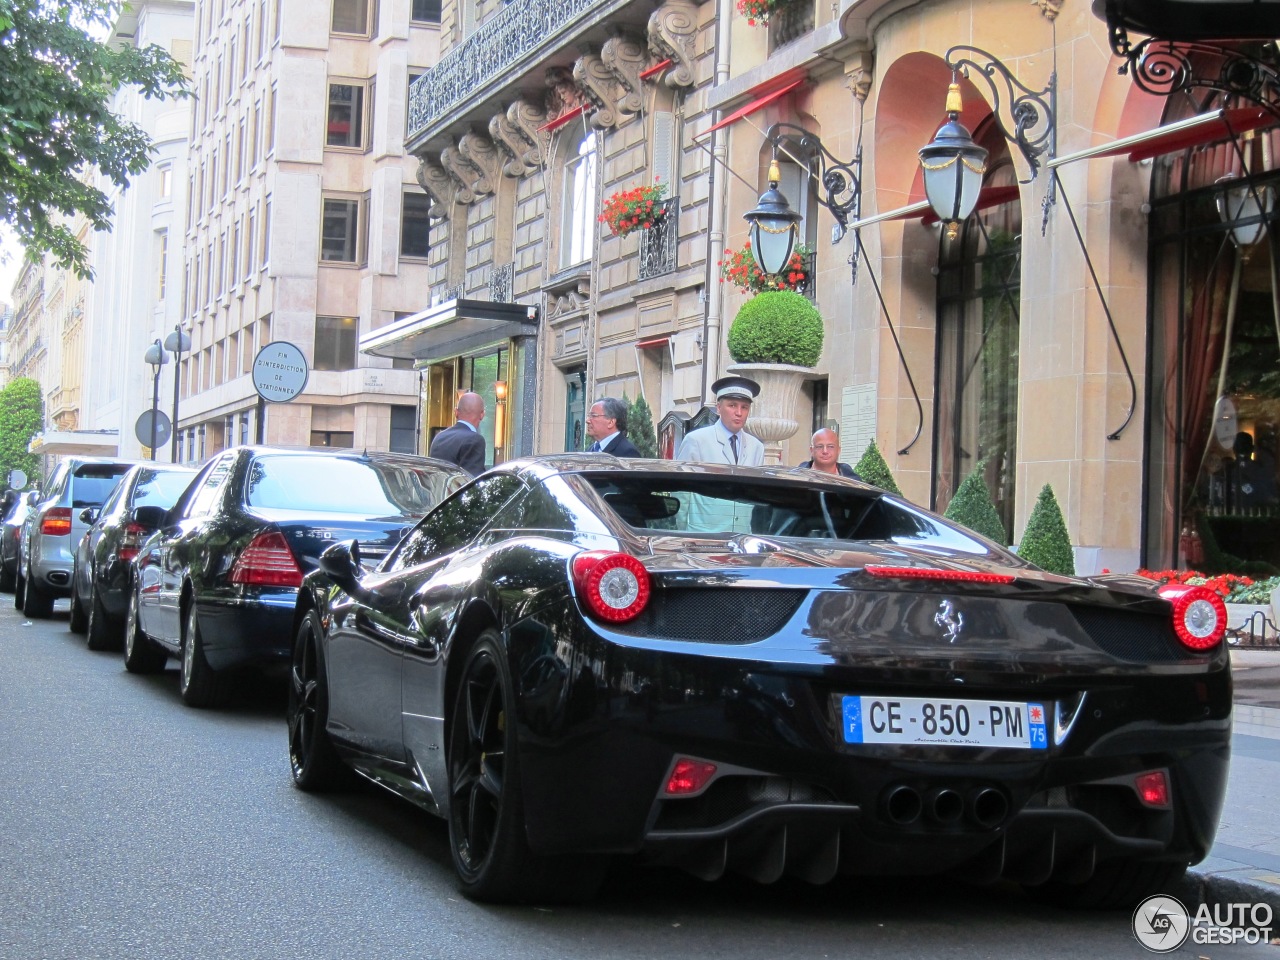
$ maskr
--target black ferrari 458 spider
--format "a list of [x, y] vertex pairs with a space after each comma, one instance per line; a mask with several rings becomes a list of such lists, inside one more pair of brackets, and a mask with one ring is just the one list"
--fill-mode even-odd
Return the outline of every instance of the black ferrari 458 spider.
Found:
[[288, 717], [289, 751], [295, 783], [306, 790], [336, 787], [353, 771], [446, 818], [462, 892], [485, 901], [575, 899], [593, 891], [610, 859], [674, 864], [710, 880], [734, 870], [766, 883], [790, 874], [818, 884], [844, 874], [955, 874], [969, 881], [1013, 880], [1057, 903], [1121, 906], [1175, 880], [1211, 846], [1226, 786], [1231, 726], [1231, 685], [1223, 603], [1205, 587], [1163, 588], [1136, 577], [1069, 578], [1042, 572], [1006, 550], [878, 488], [805, 470], [732, 467], [568, 455], [510, 462], [481, 476], [440, 504], [370, 573], [350, 541], [330, 547], [298, 596]]

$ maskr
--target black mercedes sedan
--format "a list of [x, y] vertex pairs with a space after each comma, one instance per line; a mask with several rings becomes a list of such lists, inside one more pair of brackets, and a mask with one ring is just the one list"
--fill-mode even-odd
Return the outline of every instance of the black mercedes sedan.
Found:
[[[132, 559], [136, 556], [140, 545], [154, 530], [139, 520], [138, 508], [151, 507], [167, 513], [187, 487], [196, 472], [194, 468], [174, 464], [149, 463], [135, 465], [120, 480], [100, 508], [85, 507], [80, 518], [89, 527], [76, 546], [73, 566], [71, 604], [69, 626], [72, 632], [87, 634], [87, 644], [90, 650], [119, 649], [123, 636], [122, 627], [128, 602]], [[141, 513], [144, 519], [150, 513], [154, 521], [160, 515], [155, 509]]]
[[171, 655], [181, 658], [179, 691], [186, 704], [203, 708], [222, 702], [237, 669], [283, 667], [289, 661], [295, 600], [305, 573], [315, 568], [320, 551], [336, 541], [355, 539], [368, 557], [381, 558], [436, 504], [470, 478], [453, 464], [409, 455], [267, 448], [243, 445], [214, 456], [197, 475], [171, 510], [145, 506], [134, 511], [139, 523], [157, 528], [135, 556], [125, 624], [124, 661], [129, 672], [159, 672]]
[[1138, 577], [1065, 578], [1035, 568], [1012, 553], [878, 488], [805, 470], [737, 467], [568, 455], [509, 462], [484, 474], [437, 507], [370, 573], [353, 541], [330, 546], [297, 598], [288, 709], [288, 748], [295, 784], [306, 791], [336, 787], [353, 771], [448, 820], [453, 859], [464, 894], [490, 901], [575, 899], [590, 894], [613, 857], [676, 865], [708, 880], [732, 870], [766, 883], [788, 874], [819, 884], [842, 874], [952, 874], [968, 881], [1014, 880], [1055, 903], [1130, 906], [1207, 855], [1226, 786], [1231, 728], [1231, 685], [1223, 603], [1207, 588], [1163, 588]]

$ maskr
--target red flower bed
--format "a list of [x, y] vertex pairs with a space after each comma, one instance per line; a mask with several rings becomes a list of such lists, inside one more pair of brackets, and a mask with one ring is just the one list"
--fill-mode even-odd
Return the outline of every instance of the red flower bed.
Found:
[[1232, 574], [1224, 574], [1209, 576], [1194, 570], [1172, 570], [1154, 571], [1139, 569], [1135, 573], [1163, 584], [1170, 583], [1207, 586], [1226, 600], [1235, 588], [1252, 586], [1254, 582], [1251, 578]]

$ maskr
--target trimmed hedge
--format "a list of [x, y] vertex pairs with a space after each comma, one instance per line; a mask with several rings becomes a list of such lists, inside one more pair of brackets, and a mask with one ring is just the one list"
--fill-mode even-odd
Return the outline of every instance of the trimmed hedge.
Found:
[[891, 493], [901, 496], [901, 491], [896, 483], [886, 462], [880, 452], [873, 437], [854, 468], [855, 472], [865, 481]]
[[731, 358], [737, 363], [775, 363], [814, 367], [821, 356], [824, 334], [823, 320], [815, 306], [805, 297], [792, 291], [765, 291], [751, 298], [739, 310], [729, 329], [727, 344]]
[[1008, 537], [1000, 517], [995, 507], [985, 480], [986, 460], [978, 463], [970, 474], [963, 480], [944, 513], [944, 517], [1002, 545], [1008, 545]]
[[1062, 512], [1050, 485], [1045, 484], [1029, 517], [1018, 551], [1020, 557], [1049, 572], [1071, 576], [1075, 575], [1073, 553], [1069, 535]]

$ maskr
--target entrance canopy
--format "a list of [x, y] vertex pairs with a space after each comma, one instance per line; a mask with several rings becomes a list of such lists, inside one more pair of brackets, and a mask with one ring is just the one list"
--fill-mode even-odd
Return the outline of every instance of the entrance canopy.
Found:
[[38, 434], [31, 439], [28, 448], [29, 453], [47, 455], [114, 456], [118, 455], [119, 436], [117, 430], [104, 430], [102, 431], [51, 431]]
[[472, 352], [500, 340], [537, 334], [539, 310], [536, 306], [508, 303], [457, 299], [450, 300], [371, 332], [360, 339], [359, 348], [362, 353], [386, 358], [412, 360], [421, 365], [446, 360]]

